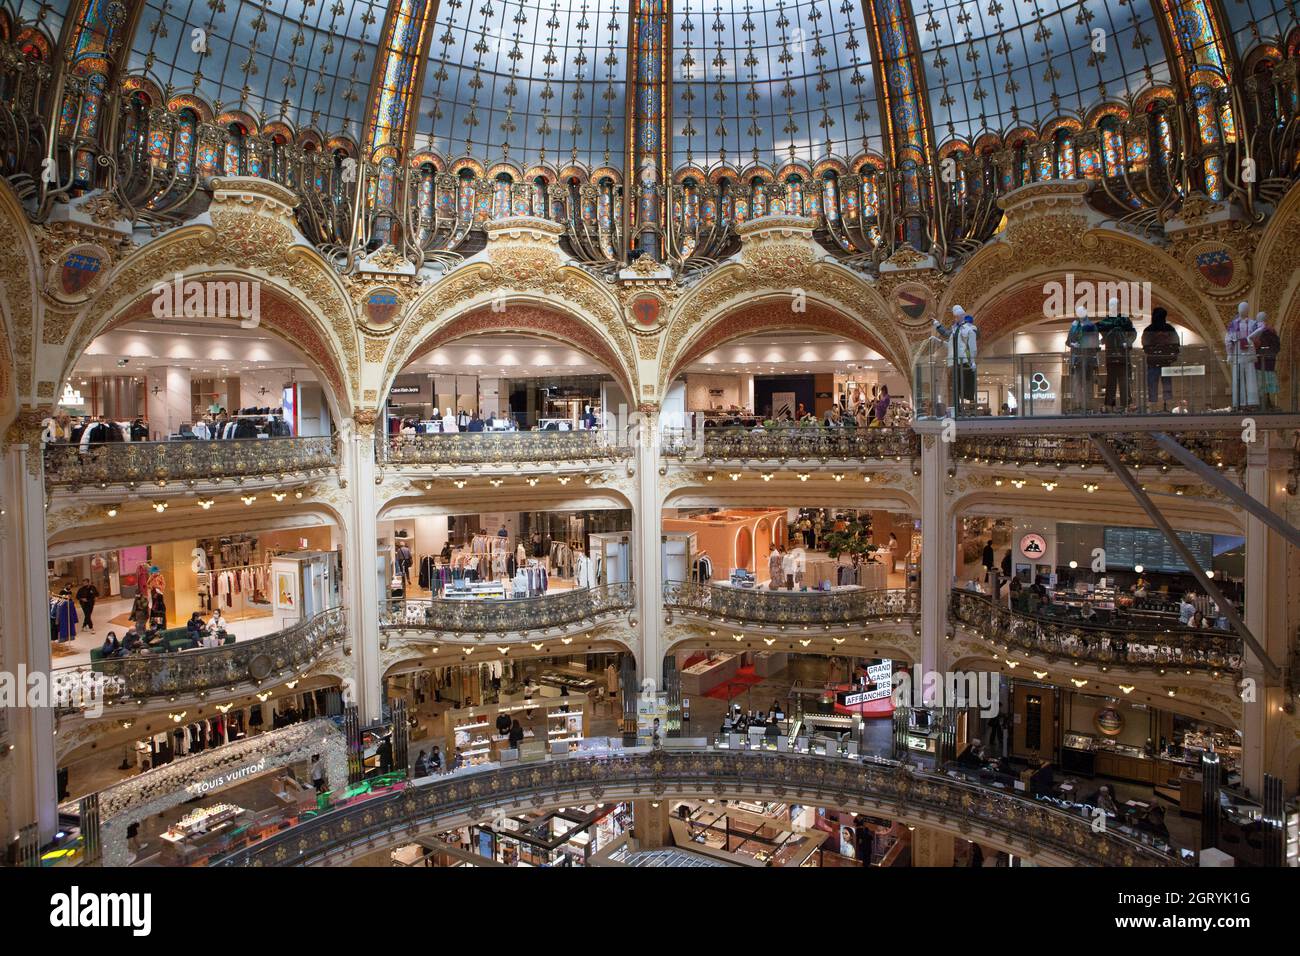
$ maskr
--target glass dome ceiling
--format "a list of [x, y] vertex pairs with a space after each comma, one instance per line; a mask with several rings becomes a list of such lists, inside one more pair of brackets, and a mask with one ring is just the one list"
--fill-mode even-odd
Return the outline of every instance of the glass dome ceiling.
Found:
[[[662, 62], [670, 77], [671, 155], [674, 166], [781, 167], [795, 159], [811, 165], [830, 154], [847, 160], [866, 151], [888, 157], [887, 129], [900, 122], [898, 89], [912, 90], [933, 146], [1040, 125], [1059, 116], [1080, 120], [1103, 101], [1126, 103], [1151, 86], [1179, 86], [1161, 37], [1164, 18], [1189, 23], [1205, 12], [1204, 0], [909, 0], [786, 0], [674, 0], [667, 4], [670, 41]], [[386, 76], [412, 88], [406, 130], [410, 146], [453, 158], [468, 154], [486, 167], [505, 158], [525, 169], [537, 164], [624, 168], [630, 98], [627, 86], [630, 0], [401, 0], [408, 18], [431, 18], [407, 30], [409, 63]], [[386, 21], [396, 0], [144, 0], [128, 48], [127, 73], [151, 78], [167, 96], [196, 93], [220, 111], [244, 110], [258, 123], [281, 120], [293, 127], [363, 139], [374, 74], [384, 68]], [[1281, 43], [1297, 23], [1285, 0], [1226, 0], [1215, 14], [1226, 18], [1227, 47], [1239, 58], [1261, 42]], [[60, 26], [84, 1], [6, 0], [23, 24], [34, 24], [57, 39]], [[200, 30], [206, 34], [206, 51], [193, 41]], [[917, 69], [907, 70], [906, 50], [912, 50]], [[1094, 49], [1097, 30], [1105, 48]]]

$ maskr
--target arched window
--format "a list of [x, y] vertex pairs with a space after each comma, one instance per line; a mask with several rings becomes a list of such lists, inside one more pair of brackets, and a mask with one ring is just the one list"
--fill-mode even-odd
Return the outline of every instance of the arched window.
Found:
[[231, 123], [228, 127], [229, 136], [226, 143], [224, 161], [224, 171], [227, 176], [246, 175], [251, 175], [245, 164], [245, 146], [246, 130], [240, 123]]
[[193, 109], [183, 108], [177, 114], [177, 122], [175, 152], [175, 158], [176, 170], [179, 175], [187, 176], [193, 171], [195, 154], [198, 116]]

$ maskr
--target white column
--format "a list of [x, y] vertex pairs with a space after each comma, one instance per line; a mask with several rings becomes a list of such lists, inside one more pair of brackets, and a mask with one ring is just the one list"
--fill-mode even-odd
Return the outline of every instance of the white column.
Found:
[[[150, 437], [165, 440], [168, 436], [177, 432], [181, 423], [193, 421], [194, 415], [191, 393], [191, 369], [176, 367], [160, 367], [150, 369], [147, 376]], [[152, 390], [156, 387], [161, 390], [156, 394]]]
[[[1262, 645], [1274, 663], [1285, 667], [1288, 658], [1286, 541], [1258, 518], [1246, 515], [1245, 625]], [[1242, 781], [1254, 796], [1262, 795], [1264, 773], [1284, 776], [1285, 746], [1274, 752], [1279, 734], [1278, 709], [1283, 700], [1283, 687], [1269, 685], [1257, 656], [1246, 648], [1242, 678], [1246, 680], [1242, 709], [1243, 754]], [[1260, 440], [1248, 446], [1244, 491], [1276, 511], [1281, 511], [1285, 498], [1286, 463], [1284, 450], [1277, 447], [1276, 432], [1260, 432]], [[1285, 782], [1289, 792], [1295, 781]]]
[[380, 672], [378, 610], [384, 595], [379, 593], [375, 564], [375, 555], [378, 536], [374, 432], [375, 412], [357, 414], [350, 439], [344, 443], [343, 452], [347, 458], [345, 471], [349, 482], [349, 538], [356, 544], [348, 549], [354, 557], [345, 563], [344, 575], [347, 583], [346, 609], [351, 639], [355, 701], [362, 723], [377, 721], [382, 714], [382, 676]]
[[632, 437], [635, 441], [637, 494], [633, 516], [635, 559], [633, 568], [637, 605], [635, 614], [640, 626], [639, 677], [653, 679], [655, 688], [662, 688], [663, 652], [663, 617], [661, 535], [659, 476], [658, 413], [641, 411], [641, 435]]
[[[15, 674], [24, 667], [28, 675], [51, 673], [51, 664], [43, 474], [39, 413], [22, 411], [18, 422], [10, 428], [0, 461], [0, 541], [0, 662], [5, 670]], [[41, 844], [52, 839], [57, 828], [57, 802], [54, 709], [22, 707], [8, 711], [13, 750], [0, 759], [12, 761], [12, 787], [9, 820], [13, 832], [2, 834], [4, 845], [16, 837], [19, 827], [38, 822]]]
[[920, 595], [921, 613], [921, 660], [917, 662], [921, 673], [942, 670], [947, 629], [949, 594], [953, 581], [953, 523], [947, 507], [945, 492], [949, 454], [948, 444], [934, 433], [922, 435], [921, 472], [921, 531], [922, 539]]

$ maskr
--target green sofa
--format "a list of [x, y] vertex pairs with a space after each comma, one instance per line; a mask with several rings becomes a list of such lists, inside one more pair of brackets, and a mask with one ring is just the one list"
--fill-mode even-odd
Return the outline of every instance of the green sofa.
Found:
[[[176, 652], [195, 648], [196, 644], [189, 636], [187, 626], [164, 629], [149, 645], [150, 653]], [[89, 651], [93, 670], [103, 670], [97, 666], [103, 659], [102, 647], [95, 647]], [[235, 635], [223, 630], [218, 632], [218, 639], [223, 646], [235, 643]]]

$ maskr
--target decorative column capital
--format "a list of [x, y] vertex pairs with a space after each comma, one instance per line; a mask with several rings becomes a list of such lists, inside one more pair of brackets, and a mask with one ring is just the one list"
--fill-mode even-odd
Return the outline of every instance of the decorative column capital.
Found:
[[355, 412], [352, 419], [354, 427], [354, 433], [357, 438], [370, 439], [374, 437], [375, 429], [379, 416], [379, 411], [375, 409], [360, 409]]

